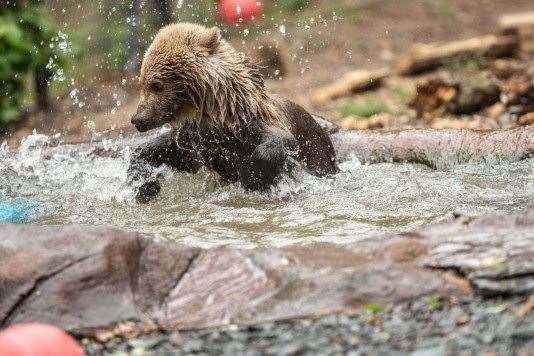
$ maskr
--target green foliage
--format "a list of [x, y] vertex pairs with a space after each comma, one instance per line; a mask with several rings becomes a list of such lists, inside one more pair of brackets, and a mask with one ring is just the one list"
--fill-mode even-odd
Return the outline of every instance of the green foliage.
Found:
[[351, 5], [343, 4], [338, 7], [331, 7], [331, 11], [334, 12], [339, 15], [344, 19], [348, 21], [349, 23], [354, 24], [358, 23], [362, 15], [362, 13], [360, 7], [356, 5]]
[[[130, 1], [103, 1], [98, 9], [96, 25], [79, 28], [73, 36], [83, 39], [91, 38], [88, 50], [94, 57], [91, 61], [98, 60], [100, 69], [110, 72], [123, 72], [126, 64], [132, 55], [132, 51], [128, 47], [133, 28], [133, 13]], [[173, 22], [192, 22], [212, 26], [217, 23], [216, 13], [217, 5], [214, 0], [183, 0], [178, 4], [173, 2]], [[135, 26], [139, 34], [139, 42], [141, 53], [149, 46], [158, 30], [163, 26], [161, 15], [151, 2], [141, 6]]]
[[445, 68], [450, 71], [454, 72], [455, 71], [479, 71], [483, 69], [487, 66], [483, 58], [471, 57], [465, 57], [463, 58], [455, 58], [448, 60], [445, 64]]
[[351, 116], [367, 118], [381, 113], [388, 112], [388, 108], [384, 102], [374, 97], [370, 96], [359, 102], [348, 102], [341, 106], [338, 110], [339, 115], [343, 118]]
[[383, 306], [379, 304], [374, 302], [369, 302], [371, 303], [366, 304], [365, 309], [369, 312], [373, 314], [379, 313], [383, 311]]
[[33, 65], [31, 49], [32, 51], [31, 42], [27, 41], [22, 30], [18, 25], [14, 17], [3, 15], [0, 18], [0, 52], [3, 56], [0, 56], [0, 127], [17, 119], [22, 100], [25, 80], [24, 75]]
[[99, 54], [98, 62], [101, 69], [112, 71], [123, 71], [126, 62], [128, 58], [128, 36], [130, 29], [128, 23], [123, 20], [130, 16], [128, 2], [123, 2], [104, 1], [100, 13], [102, 16], [101, 20], [103, 23], [99, 24], [97, 28], [92, 27], [84, 28], [77, 30], [87, 38], [91, 37], [91, 42], [89, 52]]
[[53, 42], [56, 34], [53, 24], [45, 14], [38, 1], [26, 1], [24, 2], [15, 2], [10, 6], [0, 9], [0, 59], [0, 129], [6, 125], [17, 120], [20, 114], [25, 88], [26, 77], [28, 73], [36, 68], [44, 68], [52, 57], [57, 62], [61, 62], [61, 58], [55, 54]]
[[411, 97], [413, 95], [412, 94], [409, 89], [403, 86], [399, 85], [398, 86], [394, 86], [391, 90], [392, 93], [396, 100], [401, 103], [407, 103]]
[[279, 0], [278, 3], [283, 9], [291, 11], [300, 11], [309, 6], [312, 1], [310, 0]]
[[[132, 57], [132, 51], [129, 47], [129, 41], [132, 31], [131, 19], [132, 15], [131, 1], [106, 1], [97, 1], [98, 6], [89, 6], [90, 1], [79, 1], [91, 14], [92, 21], [77, 27], [70, 26], [72, 39], [85, 44], [84, 51], [87, 55], [77, 63], [76, 73], [72, 73], [72, 77], [81, 77], [95, 69], [95, 61], [100, 75], [104, 73], [111, 76], [125, 71], [125, 65]], [[172, 21], [177, 22], [193, 22], [203, 24], [207, 26], [219, 26], [223, 32], [225, 38], [245, 38], [250, 39], [262, 33], [264, 29], [272, 30], [274, 24], [281, 24], [290, 22], [286, 19], [293, 19], [299, 16], [292, 16], [298, 12], [300, 16], [315, 3], [315, 0], [288, 0], [264, 1], [265, 13], [256, 21], [238, 24], [228, 24], [220, 22], [217, 16], [217, 2], [213, 0], [182, 0], [171, 2]], [[153, 37], [162, 26], [162, 20], [157, 8], [150, 2], [143, 2], [139, 14], [138, 25], [140, 50], [142, 54], [152, 41]], [[67, 13], [76, 11], [73, 5], [71, 10], [67, 5]], [[66, 18], [66, 24], [72, 19]]]
[[184, 0], [181, 6], [176, 13], [176, 20], [179, 21], [190, 22], [194, 22], [203, 24], [207, 26], [212, 26], [216, 25], [217, 20], [216, 16], [217, 12], [217, 4], [212, 0]]
[[100, 66], [104, 69], [114, 71], [123, 71], [124, 65], [126, 63], [128, 55], [127, 43], [128, 29], [120, 23], [106, 28], [106, 30], [98, 31], [94, 34], [94, 40], [95, 48], [102, 53], [102, 57], [100, 59]]
[[443, 305], [441, 299], [438, 297], [430, 297], [428, 301], [428, 306], [431, 311], [437, 311], [441, 309], [442, 309]]

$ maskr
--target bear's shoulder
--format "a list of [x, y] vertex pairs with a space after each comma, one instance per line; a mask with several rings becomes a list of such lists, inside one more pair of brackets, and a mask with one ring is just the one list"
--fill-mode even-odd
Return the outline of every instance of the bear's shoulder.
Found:
[[306, 110], [301, 106], [287, 99], [277, 96], [273, 98], [279, 109], [285, 114], [287, 123], [291, 132], [298, 142], [300, 154], [301, 158], [309, 170], [319, 175], [333, 174], [338, 172], [335, 151], [329, 134], [325, 128]]

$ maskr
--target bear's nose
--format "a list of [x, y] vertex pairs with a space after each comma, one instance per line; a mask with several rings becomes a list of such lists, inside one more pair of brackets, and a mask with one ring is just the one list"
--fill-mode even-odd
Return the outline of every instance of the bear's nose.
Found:
[[144, 117], [138, 113], [135, 113], [131, 118], [131, 122], [135, 127], [139, 129], [143, 127], [144, 119]]

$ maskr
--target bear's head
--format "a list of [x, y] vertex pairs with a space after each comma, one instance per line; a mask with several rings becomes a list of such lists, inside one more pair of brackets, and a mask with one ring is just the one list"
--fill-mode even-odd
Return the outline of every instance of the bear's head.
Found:
[[140, 99], [137, 110], [130, 120], [140, 132], [156, 128], [168, 123], [175, 123], [180, 124], [201, 115], [199, 111], [205, 106], [205, 102], [211, 96], [206, 93], [209, 86], [213, 86], [222, 70], [221, 65], [217, 66], [218, 57], [216, 53], [222, 45], [229, 47], [225, 42], [223, 45], [219, 29], [215, 27], [209, 28], [199, 25], [187, 23], [181, 23], [168, 26], [159, 31], [152, 43], [146, 52], [142, 63], [140, 77]]

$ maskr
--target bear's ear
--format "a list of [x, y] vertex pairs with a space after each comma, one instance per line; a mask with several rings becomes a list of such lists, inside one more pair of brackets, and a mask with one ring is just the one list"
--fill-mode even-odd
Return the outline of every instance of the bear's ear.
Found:
[[221, 36], [220, 29], [216, 26], [209, 29], [208, 30], [203, 41], [204, 46], [208, 49], [209, 53], [212, 54], [216, 51], [220, 43], [221, 39]]

